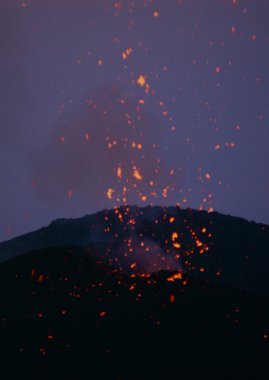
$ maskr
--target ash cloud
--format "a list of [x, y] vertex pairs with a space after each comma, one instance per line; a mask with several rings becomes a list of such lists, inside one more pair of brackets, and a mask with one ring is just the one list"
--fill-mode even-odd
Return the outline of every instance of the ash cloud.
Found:
[[174, 271], [182, 271], [182, 267], [181, 263], [174, 258], [172, 253], [169, 254], [165, 253], [158, 243], [148, 239], [143, 239], [143, 246], [141, 246], [141, 241], [136, 238], [132, 242], [132, 253], [129, 253], [127, 257], [123, 254], [125, 253], [124, 249], [120, 251], [117, 255], [117, 261], [120, 261], [120, 265], [122, 265], [124, 270], [128, 273], [129, 272], [141, 274], [142, 273], [152, 273], [157, 272], [161, 270]]
[[[106, 206], [111, 207], [117, 197], [122, 198], [123, 188], [126, 187], [126, 202], [132, 204], [141, 203], [141, 195], [147, 195], [147, 202], [166, 202], [159, 191], [168, 186], [170, 192], [177, 191], [181, 188], [184, 177], [182, 170], [174, 167], [173, 175], [170, 174], [171, 169], [166, 160], [165, 148], [161, 142], [162, 128], [147, 111], [144, 106], [139, 105], [137, 97], [126, 95], [122, 88], [115, 86], [100, 86], [85, 98], [84, 102], [72, 115], [63, 115], [60, 121], [53, 129], [46, 147], [34, 161], [33, 166], [33, 179], [36, 184], [36, 190], [39, 196], [44, 201], [52, 204], [64, 202], [68, 196], [77, 197], [90, 205], [91, 203], [100, 208]], [[143, 180], [136, 180], [133, 176], [133, 167], [138, 168]], [[106, 198], [106, 192], [109, 187], [113, 189], [113, 198], [110, 203]], [[117, 178], [117, 167], [121, 167], [122, 173], [121, 178]]]

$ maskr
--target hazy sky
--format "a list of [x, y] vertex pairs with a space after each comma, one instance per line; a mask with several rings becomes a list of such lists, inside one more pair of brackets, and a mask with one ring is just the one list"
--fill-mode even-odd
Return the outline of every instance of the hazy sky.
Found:
[[197, 0], [123, 1], [85, 0], [0, 0], [0, 94], [1, 98], [0, 155], [0, 241], [47, 224], [56, 217], [77, 217], [119, 204], [155, 204], [210, 209], [269, 224], [269, 0]]

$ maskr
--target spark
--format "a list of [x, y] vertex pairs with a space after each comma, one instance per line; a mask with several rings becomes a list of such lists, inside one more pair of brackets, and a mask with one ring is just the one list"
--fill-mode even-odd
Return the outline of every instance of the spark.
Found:
[[123, 52], [122, 53], [122, 57], [125, 61], [127, 59], [130, 54], [131, 56], [132, 50], [132, 48], [128, 48]]
[[182, 275], [179, 271], [178, 273], [175, 273], [174, 275], [167, 277], [167, 281], [169, 282], [173, 282], [177, 280], [181, 280], [182, 279]]
[[114, 189], [110, 188], [108, 189], [106, 194], [107, 194], [108, 199], [112, 200], [113, 196], [113, 193], [116, 191]]
[[146, 84], [146, 80], [144, 76], [140, 75], [137, 80], [137, 83], [142, 87]]
[[42, 282], [44, 278], [44, 276], [42, 274], [38, 276], [38, 282]]
[[122, 168], [119, 166], [117, 169], [117, 176], [120, 180], [122, 177]]
[[134, 166], [133, 169], [133, 177], [140, 181], [142, 180], [142, 176], [137, 168]]

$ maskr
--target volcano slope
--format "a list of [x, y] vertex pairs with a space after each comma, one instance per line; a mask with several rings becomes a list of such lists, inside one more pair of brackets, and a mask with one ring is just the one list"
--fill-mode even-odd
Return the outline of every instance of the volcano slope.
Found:
[[[20, 255], [47, 248], [76, 246], [98, 251], [98, 255], [107, 258], [113, 266], [134, 272], [151, 272], [163, 269], [182, 270], [187, 273], [222, 284], [247, 290], [265, 292], [269, 291], [269, 226], [247, 221], [241, 218], [223, 215], [216, 212], [210, 213], [188, 209], [181, 209], [177, 207], [146, 207], [126, 206], [111, 210], [105, 210], [95, 214], [76, 219], [58, 219], [40, 230], [24, 235], [0, 244], [0, 263]], [[135, 268], [129, 268], [134, 261], [136, 264]]]
[[[53, 230], [54, 236], [60, 236], [59, 240], [47, 239], [48, 247], [18, 255], [18, 241], [26, 240], [24, 236], [9, 242], [14, 248], [15, 257], [0, 265], [1, 319], [0, 358], [3, 377], [34, 378], [69, 377], [74, 378], [145, 379], [167, 378], [180, 379], [184, 374], [189, 378], [213, 375], [217, 378], [230, 379], [241, 377], [257, 379], [268, 378], [269, 330], [269, 296], [266, 288], [268, 279], [256, 283], [257, 276], [266, 273], [266, 254], [265, 245], [268, 238], [268, 227], [247, 222], [241, 219], [186, 210], [166, 209], [137, 209], [130, 215], [128, 210], [128, 221], [123, 209], [118, 213], [105, 211], [93, 216], [94, 223], [85, 222], [86, 217], [79, 220], [58, 220], [42, 231], [48, 237], [48, 229]], [[227, 255], [237, 265], [238, 279], [229, 268], [226, 256], [228, 243], [231, 249]], [[28, 245], [36, 245], [35, 236], [39, 231], [32, 234], [32, 240], [26, 235]], [[79, 233], [80, 237], [74, 245], [68, 243]], [[218, 247], [217, 243], [225, 240], [229, 235], [229, 242]], [[248, 267], [256, 262], [255, 270]], [[138, 258], [150, 255], [147, 260]], [[85, 237], [87, 232], [90, 236], [89, 241]], [[108, 228], [103, 237], [101, 232]]]

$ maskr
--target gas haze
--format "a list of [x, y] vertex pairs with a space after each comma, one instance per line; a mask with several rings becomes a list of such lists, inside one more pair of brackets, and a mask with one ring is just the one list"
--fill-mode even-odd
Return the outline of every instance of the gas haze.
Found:
[[[86, 203], [90, 204], [110, 205], [105, 199], [108, 188], [113, 188], [112, 200], [116, 204], [116, 198], [120, 199], [118, 203], [127, 203], [132, 204], [141, 203], [144, 194], [148, 203], [157, 203], [162, 196], [162, 190], [169, 185], [169, 191], [179, 191], [183, 184], [184, 172], [181, 167], [174, 169], [169, 166], [165, 157], [165, 152], [160, 140], [162, 133], [162, 126], [158, 124], [147, 111], [145, 107], [140, 105], [137, 98], [130, 96], [115, 86], [98, 88], [90, 95], [85, 98], [85, 103], [71, 115], [63, 116], [61, 121], [53, 129], [47, 145], [34, 162], [33, 178], [38, 195], [47, 201], [55, 203], [62, 202], [68, 197], [78, 197]], [[136, 167], [142, 179], [137, 179], [133, 176]], [[121, 172], [117, 175], [118, 167]], [[122, 191], [125, 186], [127, 191]], [[173, 175], [169, 173], [173, 169]], [[123, 202], [124, 193], [126, 198]]]
[[269, 86], [268, 1], [221, 1], [217, 0], [193, 1], [93, 1], [74, 0], [58, 1], [47, 0], [33, 1], [2, 0], [0, 4], [0, 47], [1, 51], [0, 74], [1, 117], [0, 140], [0, 241], [38, 228], [59, 217], [77, 217], [120, 204], [179, 204], [183, 207], [210, 209], [269, 224], [268, 127], [269, 113], [268, 100]]

